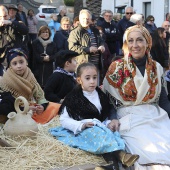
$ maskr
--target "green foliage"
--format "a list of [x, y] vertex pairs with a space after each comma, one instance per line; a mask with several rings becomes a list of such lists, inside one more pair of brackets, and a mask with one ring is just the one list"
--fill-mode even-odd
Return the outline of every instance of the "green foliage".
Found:
[[74, 6], [74, 4], [75, 0], [64, 0], [65, 5], [68, 6]]

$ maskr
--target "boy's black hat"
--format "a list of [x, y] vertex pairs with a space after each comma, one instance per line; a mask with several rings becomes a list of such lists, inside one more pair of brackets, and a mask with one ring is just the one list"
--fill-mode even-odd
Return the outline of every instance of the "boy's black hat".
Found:
[[65, 62], [74, 57], [78, 56], [79, 54], [76, 52], [69, 50], [60, 50], [60, 51], [56, 53], [56, 62], [57, 66], [58, 66], [62, 67], [60, 66], [66, 63]]

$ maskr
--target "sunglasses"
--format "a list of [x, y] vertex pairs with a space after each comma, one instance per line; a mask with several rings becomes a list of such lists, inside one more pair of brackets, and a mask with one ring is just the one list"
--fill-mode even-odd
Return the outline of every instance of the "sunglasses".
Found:
[[152, 22], [154, 22], [154, 20], [149, 20]]
[[134, 12], [128, 12], [125, 14], [130, 15], [134, 14], [132, 13]]

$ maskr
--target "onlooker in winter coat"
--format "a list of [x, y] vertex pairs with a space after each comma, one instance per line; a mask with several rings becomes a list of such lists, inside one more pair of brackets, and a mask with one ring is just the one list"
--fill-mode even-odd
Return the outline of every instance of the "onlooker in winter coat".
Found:
[[33, 41], [32, 45], [33, 49], [33, 61], [34, 59], [33, 66], [33, 73], [34, 73], [37, 80], [41, 87], [44, 88], [45, 85], [47, 80], [49, 77], [53, 72], [53, 68], [55, 60], [55, 55], [57, 51], [56, 44], [50, 39], [51, 35], [51, 32], [48, 26], [41, 26], [38, 33], [38, 37], [37, 39]]
[[25, 12], [23, 10], [23, 5], [20, 3], [17, 5], [18, 9], [16, 16], [18, 18], [20, 18], [23, 23], [27, 26], [28, 26], [27, 18]]
[[87, 61], [91, 62], [97, 66], [98, 69], [101, 63], [100, 58], [101, 60], [99, 51], [103, 53], [105, 50], [104, 46], [103, 45], [104, 43], [101, 37], [98, 29], [90, 26], [91, 14], [89, 10], [84, 9], [80, 11], [79, 17], [80, 25], [70, 32], [69, 38], [68, 39], [69, 45], [69, 49], [78, 53], [79, 53], [79, 56], [75, 59], [77, 59], [78, 65], [84, 62], [88, 62]]
[[105, 35], [105, 42], [107, 43], [109, 50], [111, 54], [115, 55], [118, 47], [117, 48], [117, 43], [120, 39], [120, 34], [118, 28], [117, 30], [117, 26], [113, 19], [113, 14], [111, 10], [106, 10], [103, 15], [104, 19], [104, 21], [98, 26], [102, 27], [103, 32]]
[[25, 35], [28, 33], [28, 29], [26, 25], [20, 21], [16, 20], [15, 17], [17, 10], [18, 10], [16, 6], [12, 5], [9, 6], [10, 8], [11, 13], [14, 13], [14, 19], [8, 15], [8, 11], [6, 7], [1, 5], [0, 6], [0, 17], [1, 15], [0, 22], [0, 43], [0, 77], [1, 75], [2, 77], [4, 68], [2, 64], [4, 62], [6, 53], [7, 53], [9, 49], [16, 47], [19, 47], [24, 46], [23, 41], [23, 35]]
[[37, 38], [37, 32], [38, 34], [37, 27], [38, 21], [34, 14], [34, 11], [31, 9], [29, 9], [27, 15], [28, 15], [27, 18], [28, 25], [29, 31], [29, 41], [31, 42]]
[[151, 15], [150, 15], [146, 18], [146, 22], [145, 25], [144, 25], [147, 30], [148, 30], [151, 35], [152, 37], [152, 35], [157, 28], [154, 22], [155, 20], [155, 18]]
[[166, 45], [166, 40], [165, 42], [166, 36], [166, 32], [164, 28], [160, 27], [156, 29], [152, 35], [152, 47], [150, 53], [151, 51], [151, 55], [153, 59], [160, 63], [163, 68], [168, 69], [169, 65], [169, 58], [168, 47]]
[[125, 11], [125, 15], [118, 23], [118, 29], [120, 33], [122, 40], [120, 42], [120, 47], [122, 47], [123, 43], [123, 36], [125, 31], [127, 27], [127, 24], [130, 19], [131, 15], [134, 13], [133, 8], [134, 7], [126, 7]]
[[54, 36], [53, 42], [55, 42], [57, 47], [58, 51], [61, 50], [68, 50], [68, 42], [67, 40], [69, 36], [71, 24], [70, 26], [70, 18], [68, 17], [63, 17], [61, 20], [61, 27], [59, 31], [56, 31], [56, 32]]
[[62, 17], [66, 16], [67, 11], [66, 6], [59, 6], [59, 10], [58, 8], [59, 13], [57, 21], [60, 23], [62, 18]]

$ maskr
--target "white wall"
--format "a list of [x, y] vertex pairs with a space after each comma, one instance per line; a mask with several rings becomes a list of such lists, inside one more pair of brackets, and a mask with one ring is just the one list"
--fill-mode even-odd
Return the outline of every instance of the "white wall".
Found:
[[130, 6], [129, 5], [129, 0], [102, 0], [102, 3], [101, 10], [107, 9], [112, 10], [113, 13], [116, 13], [117, 9], [115, 9], [115, 6], [124, 5]]
[[[159, 27], [161, 26], [163, 21], [164, 21], [165, 16], [164, 5], [165, 5], [164, 0], [134, 0], [133, 3], [134, 9], [136, 12], [137, 13], [144, 13], [144, 2], [151, 2], [151, 16], [152, 14], [155, 18], [155, 22], [158, 28]], [[115, 6], [124, 5], [130, 6], [131, 4], [131, 0], [102, 0], [102, 10], [105, 9], [109, 9], [113, 11], [114, 12], [116, 12], [115, 7]], [[170, 0], [169, 1], [169, 12], [170, 10]], [[145, 17], [147, 17], [146, 15]]]
[[101, 10], [108, 9], [106, 10], [111, 10], [114, 14], [114, 0], [102, 0], [102, 3]]
[[[153, 15], [155, 19], [155, 24], [158, 26], [156, 27], [160, 27], [161, 26], [163, 21], [164, 21], [164, 2], [163, 0], [159, 1], [161, 0], [139, 0], [141, 1], [137, 0], [139, 1], [134, 0], [134, 8], [136, 11], [136, 13], [144, 13], [144, 2], [151, 2], [151, 15]], [[147, 17], [146, 15], [145, 17]]]
[[123, 5], [131, 6], [130, 5], [130, 0], [115, 0], [116, 2], [116, 6]]

